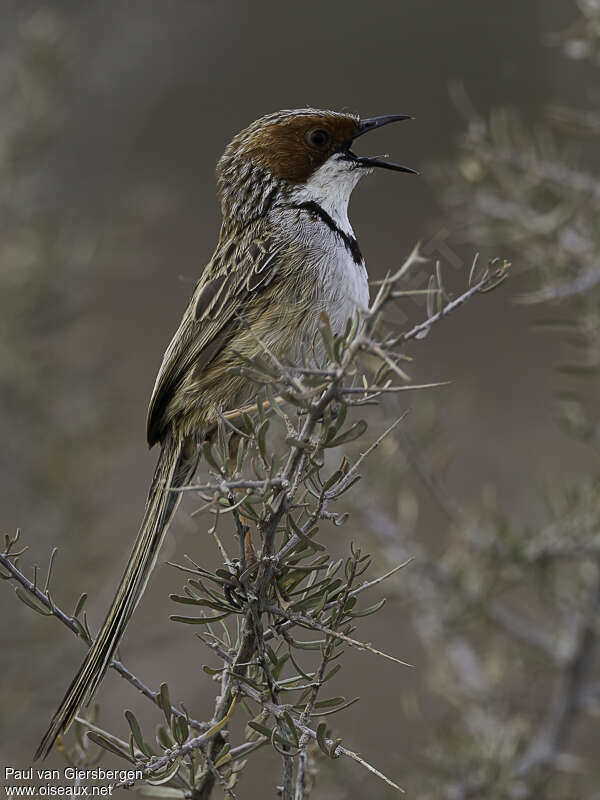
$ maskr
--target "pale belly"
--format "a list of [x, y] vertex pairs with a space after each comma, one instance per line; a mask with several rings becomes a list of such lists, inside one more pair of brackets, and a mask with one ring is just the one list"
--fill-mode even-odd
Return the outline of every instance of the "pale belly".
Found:
[[367, 272], [364, 263], [356, 264], [347, 253], [338, 253], [325, 267], [322, 274], [325, 307], [334, 333], [338, 334], [343, 333], [348, 319], [353, 317], [357, 311], [364, 312], [369, 308], [369, 292]]
[[327, 312], [332, 329], [337, 334], [343, 333], [348, 319], [353, 317], [357, 311], [364, 312], [368, 309], [369, 301], [368, 275], [363, 261], [357, 264], [344, 244], [329, 236], [327, 241], [328, 247], [323, 247], [319, 256], [315, 261], [319, 298], [323, 308]]

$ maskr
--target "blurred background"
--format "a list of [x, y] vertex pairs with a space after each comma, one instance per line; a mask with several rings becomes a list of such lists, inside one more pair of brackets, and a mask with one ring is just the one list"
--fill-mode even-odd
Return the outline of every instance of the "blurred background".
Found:
[[[219, 232], [213, 167], [230, 138], [255, 118], [279, 108], [314, 106], [371, 115], [409, 112], [416, 121], [382, 130], [368, 144], [421, 171], [421, 177], [379, 172], [358, 186], [350, 214], [373, 278], [400, 264], [419, 239], [425, 254], [441, 261], [449, 291], [464, 289], [473, 256], [511, 258], [514, 275], [499, 291], [479, 297], [410, 348], [412, 377], [419, 381], [452, 380], [451, 387], [391, 404], [389, 410], [412, 409], [402, 435], [383, 452], [384, 462], [365, 481], [361, 503], [339, 535], [370, 547], [381, 571], [406, 555], [417, 560], [396, 578], [384, 611], [362, 623], [361, 635], [415, 665], [411, 671], [349, 651], [338, 689], [363, 701], [334, 719], [349, 747], [359, 750], [417, 798], [512, 797], [600, 798], [597, 724], [571, 696], [572, 716], [538, 766], [534, 796], [527, 778], [514, 778], [531, 745], [547, 746], [550, 724], [545, 715], [573, 664], [578, 645], [586, 635], [585, 686], [591, 711], [600, 679], [593, 644], [599, 610], [584, 611], [597, 577], [594, 547], [600, 504], [593, 475], [597, 467], [596, 427], [584, 412], [599, 400], [593, 348], [599, 341], [594, 277], [600, 270], [594, 221], [600, 194], [593, 172], [598, 166], [597, 5], [566, 0], [506, 0], [502, 3], [420, 0], [280, 4], [198, 0], [155, 2], [4, 0], [0, 5], [0, 483], [1, 534], [22, 530], [23, 566], [45, 565], [55, 545], [54, 599], [69, 612], [85, 590], [91, 625], [101, 623], [137, 529], [155, 459], [145, 444], [145, 414], [159, 362]], [[8, 582], [2, 585], [0, 677], [0, 762], [25, 766], [83, 654], [82, 644], [55, 620], [46, 620], [17, 601]], [[203, 518], [190, 519], [191, 501], [177, 514], [159, 565], [120, 652], [130, 668], [152, 687], [166, 680], [197, 718], [210, 717], [216, 687], [201, 669], [208, 657], [192, 634], [168, 622], [168, 592], [179, 589], [180, 576], [163, 563], [187, 554], [213, 564], [218, 557]], [[519, 548], [549, 526], [585, 513], [587, 544], [556, 567], [550, 556], [522, 558]], [[387, 797], [366, 773], [337, 761], [321, 763], [315, 798]], [[125, 736], [124, 706], [152, 722], [152, 712], [127, 684], [108, 674], [98, 695], [104, 724]], [[514, 591], [507, 605], [531, 627], [510, 651], [481, 602], [498, 583]], [[280, 764], [265, 748], [252, 758], [239, 786], [239, 797], [272, 796]], [[426, 308], [409, 300], [398, 309], [398, 322], [422, 320]], [[445, 568], [453, 578], [443, 597], [427, 566]], [[548, 318], [571, 328], [567, 336], [540, 328]], [[545, 630], [544, 652], [526, 639], [537, 628]], [[488, 622], [456, 634], [468, 611], [469, 621]]]

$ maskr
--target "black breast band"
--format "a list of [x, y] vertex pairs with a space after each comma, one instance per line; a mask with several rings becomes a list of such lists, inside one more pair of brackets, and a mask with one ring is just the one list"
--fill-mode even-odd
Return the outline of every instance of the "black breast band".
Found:
[[358, 243], [355, 237], [349, 235], [339, 227], [330, 215], [315, 201], [307, 201], [295, 204], [291, 206], [301, 210], [305, 210], [322, 221], [336, 234], [341, 238], [356, 264], [362, 264], [363, 258]]

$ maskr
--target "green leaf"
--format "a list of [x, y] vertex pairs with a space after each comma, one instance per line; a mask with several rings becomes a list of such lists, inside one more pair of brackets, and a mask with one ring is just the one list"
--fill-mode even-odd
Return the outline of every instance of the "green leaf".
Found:
[[291, 639], [290, 643], [297, 649], [306, 650], [319, 650], [323, 644], [325, 644], [325, 639], [306, 641], [302, 641], [294, 639]]
[[320, 723], [317, 728], [316, 732], [318, 745], [325, 755], [330, 756], [327, 748], [326, 739], [327, 723]]
[[343, 472], [341, 469], [337, 469], [329, 478], [322, 487], [321, 492], [321, 496], [325, 495], [327, 491], [335, 485], [343, 476]]
[[78, 617], [82, 610], [86, 602], [88, 597], [87, 593], [82, 593], [76, 605], [75, 609], [73, 613], [73, 617]]
[[284, 738], [278, 733], [274, 729], [270, 729], [266, 726], [251, 719], [247, 724], [252, 729], [271, 740], [275, 739], [280, 744], [290, 748], [294, 746], [292, 742]]
[[340, 405], [338, 413], [333, 423], [329, 426], [325, 440], [327, 442], [331, 441], [342, 427], [346, 419], [347, 415], [348, 407], [345, 405]]
[[273, 499], [268, 501], [268, 506], [272, 514], [278, 512], [285, 497], [285, 492], [279, 492]]
[[226, 667], [216, 668], [211, 668], [211, 667], [207, 665], [203, 665], [202, 670], [207, 674], [211, 676], [220, 675]]
[[345, 702], [345, 698], [342, 696], [338, 696], [324, 700], [315, 703], [315, 709], [329, 708], [341, 705]]
[[177, 772], [183, 758], [179, 757], [162, 772], [154, 774], [152, 777], [146, 777], [146, 781], [151, 785], [159, 785], [168, 782]]
[[301, 600], [291, 605], [291, 609], [294, 611], [305, 611], [317, 606], [321, 603], [324, 605], [327, 598], [327, 592], [325, 588], [323, 591], [309, 596], [303, 600]]
[[268, 657], [272, 664], [276, 665], [278, 662], [278, 658], [277, 656], [270, 645], [266, 644], [265, 647]]
[[140, 726], [133, 712], [129, 710], [125, 710], [125, 716], [129, 725], [134, 741], [141, 752], [147, 754], [145, 750], [144, 741]]
[[171, 748], [175, 741], [171, 738], [170, 732], [164, 726], [160, 725], [157, 729], [157, 739], [160, 745], [166, 749]]
[[353, 441], [357, 439], [365, 433], [368, 427], [367, 423], [363, 420], [360, 420], [354, 424], [325, 445], [328, 448], [342, 445]]
[[189, 724], [184, 716], [174, 716], [173, 717], [172, 727], [175, 738], [180, 745], [186, 741], [189, 735]]
[[336, 492], [334, 500], [340, 497], [351, 489], [356, 483], [362, 479], [361, 475], [356, 475], [337, 492]]
[[342, 667], [341, 663], [337, 663], [323, 678], [323, 683], [324, 683], [331, 679]]
[[290, 524], [291, 531], [297, 536], [303, 545], [313, 551], [323, 551], [327, 548], [308, 537], [314, 536], [318, 532], [318, 528], [314, 528], [305, 535], [296, 523], [291, 515], [289, 515], [288, 520]]
[[339, 336], [334, 339], [334, 346], [335, 362], [340, 363], [342, 359], [343, 351], [344, 353], [345, 342], [344, 337]]
[[[319, 591], [314, 592], [304, 599], [297, 602], [292, 605], [293, 610], [299, 610], [309, 608], [316, 604], [321, 603], [321, 611], [323, 606], [335, 597], [336, 591], [343, 582], [338, 579], [333, 580], [327, 579], [326, 584]], [[313, 587], [307, 587], [308, 592]]]
[[230, 752], [229, 752], [231, 748], [229, 743], [226, 743], [216, 757], [215, 763], [215, 767], [217, 769], [230, 761], [232, 757]]
[[264, 461], [268, 463], [268, 456], [266, 442], [266, 437], [268, 429], [270, 424], [270, 420], [266, 419], [261, 423], [258, 429], [256, 435], [256, 439], [258, 448], [261, 456]]
[[330, 577], [326, 577], [321, 580], [301, 587], [292, 591], [288, 591], [287, 596], [289, 598], [302, 594], [308, 593], [309, 592], [314, 593], [318, 589], [324, 587], [329, 588], [330, 582]]
[[364, 617], [369, 615], [375, 613], [383, 607], [387, 599], [383, 598], [383, 599], [373, 605], [361, 610], [350, 613], [349, 616], [353, 618]]
[[237, 448], [236, 461], [236, 472], [241, 473], [243, 468], [247, 447], [247, 439], [241, 438], [239, 441]]
[[358, 702], [360, 698], [356, 697], [351, 700], [337, 706], [329, 710], [320, 710], [315, 716], [328, 716], [335, 713], [338, 713], [343, 710], [348, 708]]
[[15, 587], [15, 592], [21, 601], [33, 610], [44, 616], [52, 616], [52, 611], [40, 604], [39, 601], [34, 601], [32, 596], [20, 587]]
[[327, 571], [326, 576], [331, 577], [336, 574], [338, 570], [339, 570], [343, 563], [343, 558], [329, 564]]
[[272, 734], [272, 730], [266, 726], [253, 720], [249, 720], [247, 724], [248, 726], [262, 735], [270, 739]]
[[193, 598], [186, 596], [171, 594], [170, 599], [177, 603], [188, 604], [210, 608], [214, 610], [231, 612], [234, 610], [233, 607], [224, 602], [216, 602], [201, 598]]
[[219, 577], [224, 579], [224, 582], [231, 584], [235, 577], [230, 571], [220, 568], [215, 571], [215, 575]]
[[187, 617], [172, 615], [168, 618], [172, 621], [188, 624], [196, 624], [203, 625], [210, 624], [213, 622], [221, 620], [229, 616], [232, 613], [228, 611], [227, 613], [222, 614], [210, 617]]
[[160, 687], [159, 693], [157, 698], [157, 702], [163, 713], [168, 723], [170, 724], [172, 713], [172, 711], [168, 684], [163, 682]]
[[120, 748], [111, 741], [99, 733], [88, 731], [87, 734], [87, 738], [102, 748], [124, 759], [130, 763], [135, 765], [135, 761], [131, 758], [130, 754]]
[[354, 608], [357, 602], [357, 597], [352, 597], [352, 596], [347, 599], [347, 600], [344, 606], [344, 613], [347, 614]]
[[198, 598], [185, 595], [177, 595], [173, 593], [168, 596], [174, 602], [185, 604], [198, 605], [202, 605], [203, 601]]

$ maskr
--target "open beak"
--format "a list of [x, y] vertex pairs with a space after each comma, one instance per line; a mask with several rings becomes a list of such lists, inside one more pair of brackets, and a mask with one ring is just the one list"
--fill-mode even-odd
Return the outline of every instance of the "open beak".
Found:
[[[414, 174], [419, 174], [416, 170], [381, 158], [373, 157], [364, 157], [358, 156], [352, 152], [348, 145], [347, 154], [349, 159], [359, 166], [370, 167], [379, 167], [391, 170]], [[412, 119], [411, 115], [387, 115], [361, 120], [358, 132], [352, 137], [352, 142], [364, 134], [370, 131], [384, 126], [390, 123]]]

